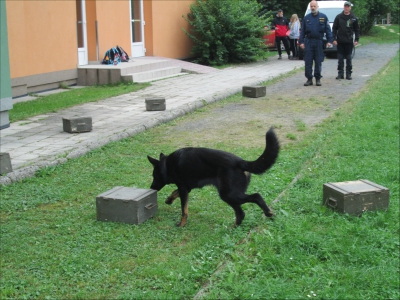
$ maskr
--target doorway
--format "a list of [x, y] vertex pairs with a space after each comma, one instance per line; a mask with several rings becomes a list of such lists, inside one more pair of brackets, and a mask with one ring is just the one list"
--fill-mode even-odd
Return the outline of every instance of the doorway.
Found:
[[86, 9], [85, 0], [76, 0], [76, 4], [77, 24], [77, 33], [78, 55], [78, 65], [87, 65], [88, 63], [87, 37], [86, 14]]
[[130, 0], [131, 12], [131, 49], [132, 57], [138, 57], [145, 56], [144, 35], [144, 25], [145, 23], [143, 19], [143, 0]]

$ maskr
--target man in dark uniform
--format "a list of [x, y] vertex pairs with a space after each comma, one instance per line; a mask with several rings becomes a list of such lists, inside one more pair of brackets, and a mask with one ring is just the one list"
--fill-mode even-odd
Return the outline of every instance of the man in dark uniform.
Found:
[[314, 76], [316, 79], [316, 85], [321, 87], [321, 73], [322, 63], [324, 59], [323, 46], [323, 38], [325, 33], [327, 40], [327, 47], [331, 47], [332, 39], [333, 41], [332, 34], [328, 19], [326, 15], [318, 11], [318, 6], [317, 1], [311, 1], [310, 4], [311, 13], [305, 16], [302, 22], [302, 27], [299, 41], [301, 49], [305, 49], [305, 74], [307, 81], [303, 86], [308, 86], [313, 85], [312, 65], [314, 60]]
[[[344, 9], [342, 13], [336, 16], [332, 29], [333, 29], [333, 36], [334, 40], [332, 44], [337, 45], [338, 61], [338, 75], [335, 79], [344, 79], [344, 58], [346, 58], [346, 79], [351, 81], [352, 65], [352, 55], [353, 49], [358, 43], [360, 35], [360, 31], [357, 18], [351, 11], [352, 4], [348, 1], [344, 3]], [[354, 40], [352, 39], [354, 34]]]

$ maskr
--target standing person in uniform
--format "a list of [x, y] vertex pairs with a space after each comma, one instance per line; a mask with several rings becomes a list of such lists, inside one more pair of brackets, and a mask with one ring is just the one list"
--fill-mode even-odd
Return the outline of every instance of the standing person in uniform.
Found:
[[305, 16], [302, 23], [302, 29], [301, 29], [299, 42], [302, 49], [305, 49], [305, 77], [308, 79], [304, 86], [308, 86], [313, 85], [313, 81], [312, 66], [314, 61], [314, 76], [316, 79], [316, 85], [321, 87], [321, 82], [322, 74], [321, 76], [322, 63], [324, 59], [323, 46], [323, 40], [324, 34], [326, 34], [327, 42], [327, 47], [331, 47], [332, 39], [333, 41], [332, 34], [328, 19], [326, 15], [318, 11], [318, 5], [317, 1], [311, 1], [310, 4], [311, 13]]
[[283, 18], [283, 13], [282, 9], [279, 9], [277, 14], [273, 21], [272, 20], [272, 24], [275, 28], [275, 44], [276, 44], [279, 56], [278, 59], [282, 59], [282, 51], [280, 47], [281, 40], [282, 42], [286, 51], [288, 55], [288, 58], [290, 58], [289, 44], [288, 41], [286, 34], [289, 29], [288, 24], [289, 26], [289, 24], [288, 20], [284, 17]]
[[290, 20], [289, 26], [290, 30], [289, 38], [290, 50], [292, 52], [292, 56], [289, 58], [292, 60], [298, 60], [299, 58], [298, 59], [297, 41], [300, 35], [300, 23], [297, 14], [293, 14]]
[[[333, 29], [333, 44], [337, 45], [338, 61], [338, 75], [335, 79], [344, 79], [344, 58], [346, 58], [346, 79], [351, 81], [352, 67], [352, 55], [353, 49], [358, 43], [360, 35], [360, 31], [357, 17], [351, 12], [351, 8], [352, 4], [348, 1], [344, 3], [344, 9], [342, 13], [336, 16], [332, 29]], [[353, 42], [353, 35], [355, 36]]]

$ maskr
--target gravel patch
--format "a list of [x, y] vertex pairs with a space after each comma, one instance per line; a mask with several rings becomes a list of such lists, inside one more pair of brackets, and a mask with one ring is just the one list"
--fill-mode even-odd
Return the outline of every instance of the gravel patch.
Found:
[[303, 86], [306, 80], [303, 69], [267, 87], [267, 96], [260, 98], [245, 98], [240, 102], [223, 105], [217, 105], [206, 114], [198, 114], [179, 122], [177, 126], [171, 127], [169, 136], [184, 141], [185, 146], [200, 146], [209, 147], [216, 143], [223, 142], [228, 142], [236, 144], [242, 144], [251, 140], [254, 145], [263, 145], [265, 132], [271, 126], [275, 126], [281, 144], [289, 143], [317, 125], [327, 118], [344, 104], [348, 100], [366, 87], [370, 78], [388, 63], [396, 54], [399, 49], [399, 44], [387, 44], [383, 45], [372, 44], [356, 48], [356, 53], [353, 59], [353, 80], [336, 80], [337, 72], [337, 58], [326, 58], [322, 67], [322, 86]]

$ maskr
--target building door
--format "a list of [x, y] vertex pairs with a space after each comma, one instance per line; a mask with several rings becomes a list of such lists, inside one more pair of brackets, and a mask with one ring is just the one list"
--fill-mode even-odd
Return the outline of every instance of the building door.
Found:
[[144, 36], [144, 30], [143, 9], [143, 0], [130, 0], [131, 10], [131, 49], [132, 57], [140, 57], [145, 55]]
[[78, 51], [78, 64], [81, 65], [87, 65], [88, 63], [87, 37], [86, 22], [86, 15], [85, 0], [76, 0], [77, 25], [77, 29]]

